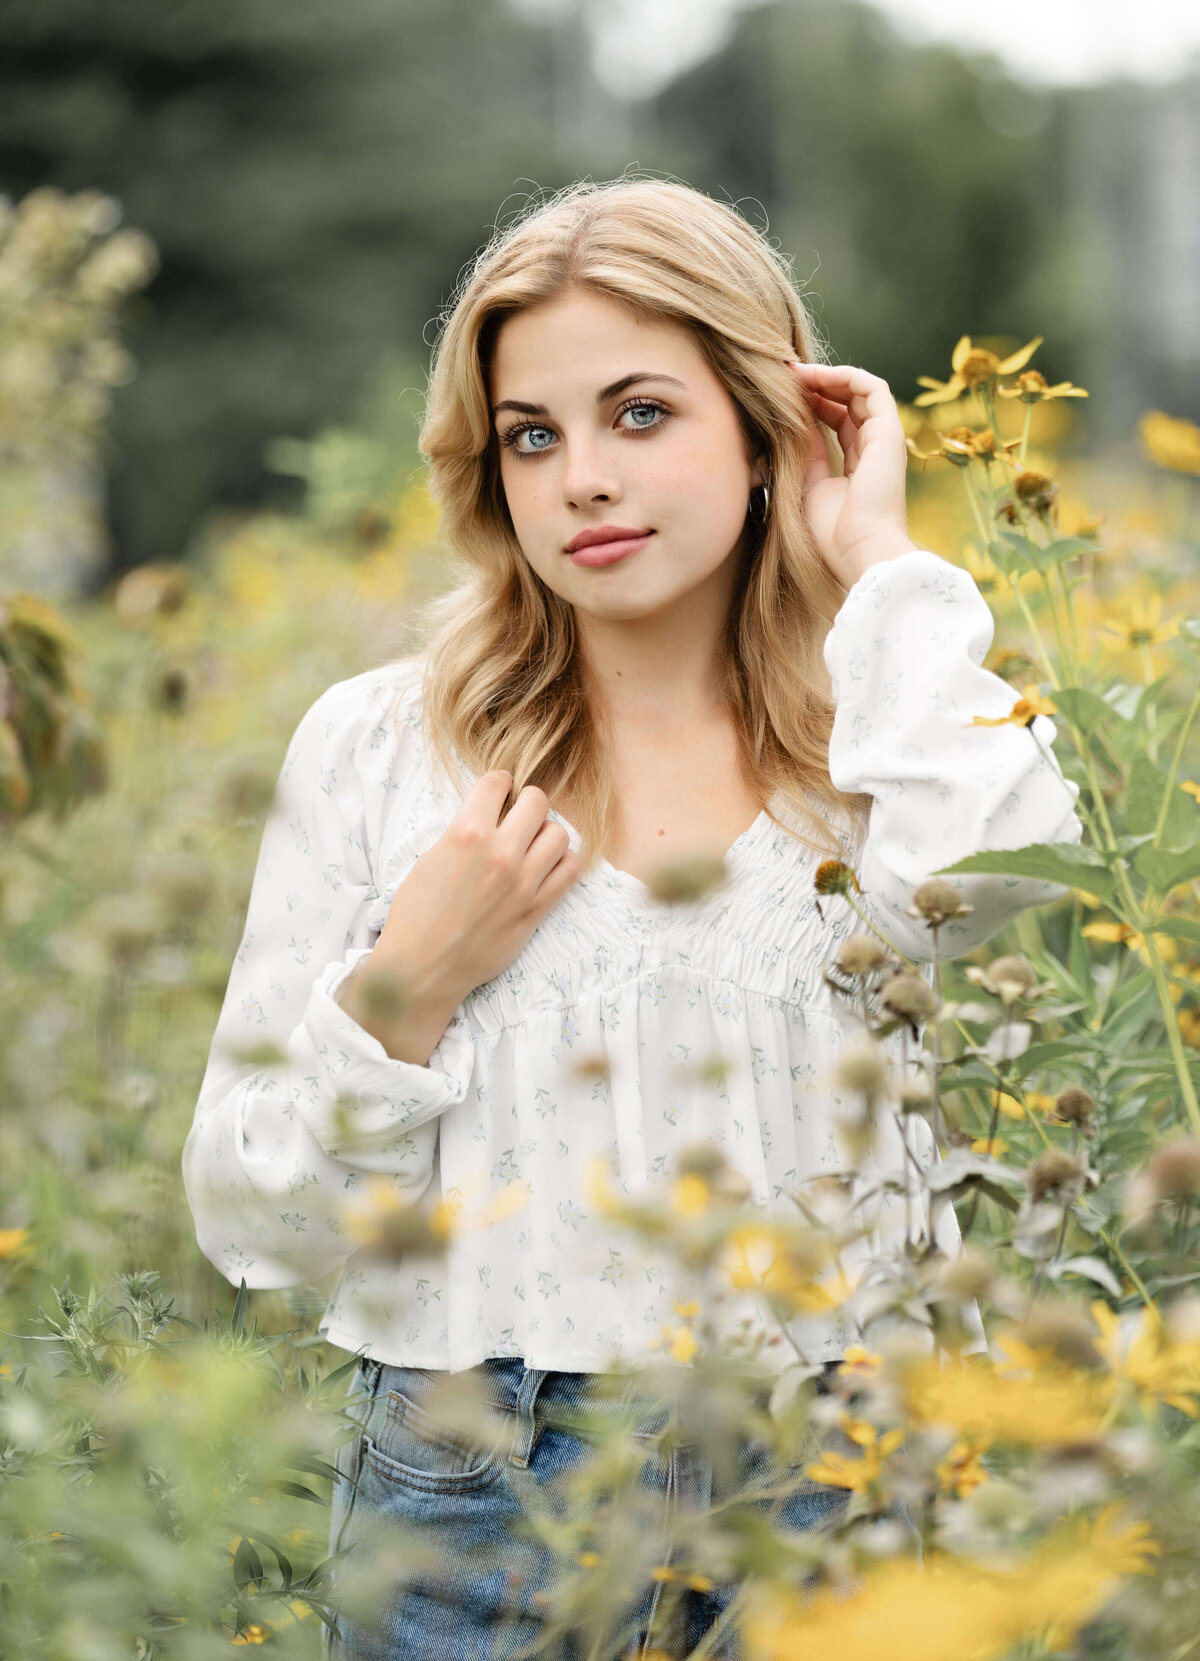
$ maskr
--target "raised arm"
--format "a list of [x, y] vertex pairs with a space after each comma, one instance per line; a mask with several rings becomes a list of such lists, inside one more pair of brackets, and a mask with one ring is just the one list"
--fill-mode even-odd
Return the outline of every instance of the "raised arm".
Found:
[[[376, 891], [368, 857], [362, 768], [381, 729], [383, 711], [371, 695], [387, 689], [380, 677], [370, 674], [334, 684], [311, 706], [291, 738], [262, 837], [242, 939], [233, 964], [182, 1161], [184, 1185], [201, 1251], [233, 1285], [276, 1289], [317, 1279], [344, 1261], [356, 1247], [343, 1222], [366, 1172], [386, 1174], [409, 1200], [417, 1199], [430, 1182], [438, 1116], [465, 1096], [475, 1056], [464, 1025], [453, 1019], [424, 1065], [396, 1059], [335, 1001], [344, 980], [370, 955], [365, 916]], [[239, 1052], [271, 1046], [280, 1060], [244, 1061]], [[402, 775], [379, 788], [404, 788]]]
[[[933, 938], [925, 924], [907, 916], [914, 888], [940, 869], [972, 853], [1052, 842], [1079, 843], [1083, 825], [1073, 809], [1080, 787], [1065, 778], [1050, 748], [1057, 731], [1050, 716], [1036, 716], [1033, 726], [970, 726], [973, 715], [997, 716], [1010, 710], [1016, 698], [1006, 681], [980, 666], [995, 634], [993, 617], [971, 574], [926, 550], [915, 549], [869, 567], [849, 590], [825, 641], [824, 653], [837, 709], [829, 747], [830, 774], [836, 787], [874, 797], [864, 840], [846, 853], [865, 892], [855, 899], [897, 946], [914, 960], [929, 960]], [[1061, 884], [1025, 878], [971, 874], [950, 877], [974, 912], [939, 928], [939, 951], [946, 957], [962, 955], [988, 939], [1026, 907], [1052, 902], [1068, 892]]]

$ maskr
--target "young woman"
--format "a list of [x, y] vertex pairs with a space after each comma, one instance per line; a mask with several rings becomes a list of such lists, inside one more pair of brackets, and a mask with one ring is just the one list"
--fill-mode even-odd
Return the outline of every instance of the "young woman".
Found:
[[[783, 259], [733, 210], [677, 183], [637, 178], [571, 186], [494, 237], [462, 285], [435, 352], [421, 449], [466, 581], [431, 607], [428, 651], [330, 686], [301, 718], [285, 760], [183, 1165], [201, 1250], [235, 1286], [288, 1287], [343, 1269], [319, 1331], [360, 1358], [363, 1433], [348, 1450], [331, 1545], [345, 1547], [364, 1512], [447, 1526], [463, 1549], [438, 1583], [393, 1599], [376, 1639], [341, 1626], [341, 1653], [418, 1657], [510, 1654], [487, 1644], [503, 1619], [534, 1630], [545, 1564], [526, 1554], [520, 1581], [470, 1570], [468, 1546], [500, 1541], [526, 1485], [545, 1481], [580, 1448], [554, 1421], [598, 1373], [637, 1371], [676, 1320], [668, 1271], [593, 1203], [592, 1161], [603, 1158], [624, 1195], [671, 1178], [685, 1146], [715, 1141], [766, 1209], [844, 1157], [835, 1136], [833, 1069], [849, 1027], [822, 976], [836, 943], [861, 926], [845, 902], [814, 894], [815, 864], [841, 856], [856, 870], [872, 918], [908, 956], [929, 962], [930, 932], [909, 914], [914, 886], [959, 857], [987, 848], [1080, 839], [1075, 795], [1047, 752], [1055, 727], [970, 726], [1011, 707], [1012, 689], [981, 666], [994, 623], [970, 575], [911, 542], [905, 526], [905, 439], [888, 385], [863, 369], [825, 364]], [[477, 1218], [441, 1254], [357, 1252], [347, 1212], [372, 1174], [409, 1202], [455, 1199]], [[981, 876], [954, 880], [972, 912], [940, 929], [944, 951], [968, 952], [1026, 907], [1062, 896], [1055, 884]], [[475, 1370], [508, 1429], [495, 1448], [463, 1451], [425, 1405], [441, 1374]], [[649, 880], [668, 861], [694, 853], [725, 857], [725, 886], [669, 906], [656, 901]], [[835, 1364], [858, 1334], [845, 1317], [799, 1316], [777, 1358]], [[711, 1469], [673, 1453], [660, 1474], [667, 1504], [711, 1492]], [[382, 1023], [367, 992], [384, 969], [407, 989], [402, 1015]], [[812, 1483], [784, 1522], [818, 1527], [837, 1494]], [[727, 1594], [695, 1594], [683, 1645], [707, 1629]], [[266, 1040], [282, 1053], [278, 1065], [238, 1063], [236, 1050]], [[910, 1133], [922, 1162], [937, 1156], [921, 1119]], [[961, 1236], [944, 1208], [937, 1242], [952, 1253]], [[696, 1066], [719, 1054], [726, 1071], [716, 1086]], [[658, 1591], [647, 1587], [641, 1643], [647, 1643]], [[518, 1209], [484, 1205], [502, 1189], [523, 1199]], [[758, 1307], [730, 1303], [729, 1326]]]

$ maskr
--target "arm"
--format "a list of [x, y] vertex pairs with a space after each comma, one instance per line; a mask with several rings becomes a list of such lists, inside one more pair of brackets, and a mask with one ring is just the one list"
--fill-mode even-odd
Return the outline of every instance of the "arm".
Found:
[[[373, 954], [366, 944], [366, 911], [376, 893], [364, 844], [364, 791], [359, 767], [377, 720], [359, 676], [330, 687], [303, 716], [289, 745], [263, 834], [242, 938], [227, 986], [182, 1163], [185, 1189], [201, 1251], [232, 1284], [278, 1288], [318, 1279], [356, 1249], [342, 1222], [365, 1173], [383, 1173], [414, 1202], [430, 1183], [438, 1116], [464, 1098], [474, 1063], [473, 1045], [463, 1024], [454, 1019], [438, 1039], [415, 1036], [397, 1046], [401, 1055], [427, 1054], [427, 1065], [393, 1056], [337, 1002], [343, 983]], [[275, 1048], [278, 1061], [239, 1061], [238, 1052], [261, 1046]]]
[[[865, 791], [874, 798], [864, 841], [846, 856], [865, 892], [855, 898], [887, 937], [912, 959], [929, 961], [933, 937], [923, 922], [906, 916], [914, 888], [941, 868], [973, 853], [1045, 842], [1080, 842], [1083, 827], [1073, 808], [1080, 787], [1064, 778], [1050, 750], [1056, 730], [1051, 717], [1037, 716], [1031, 731], [1017, 726], [975, 727], [968, 724], [975, 714], [997, 715], [1010, 709], [1016, 696], [1005, 681], [980, 666], [995, 633], [992, 615], [970, 574], [926, 550], [915, 549], [869, 567], [851, 587], [826, 638], [824, 652], [837, 706], [828, 753], [833, 784], [847, 792]], [[938, 938], [944, 956], [960, 956], [986, 941], [1027, 906], [1049, 903], [1069, 892], [1062, 884], [990, 874], [947, 877], [975, 909], [971, 915], [942, 925]]]

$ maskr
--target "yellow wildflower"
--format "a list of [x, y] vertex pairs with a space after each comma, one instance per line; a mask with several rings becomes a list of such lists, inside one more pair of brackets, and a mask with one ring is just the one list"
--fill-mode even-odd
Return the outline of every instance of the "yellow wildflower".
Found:
[[972, 1139], [970, 1146], [972, 1151], [981, 1154], [997, 1157], [1010, 1149], [1010, 1145], [1005, 1139], [998, 1137], [990, 1138], [981, 1137]]
[[1199, 1411], [1194, 1398], [1200, 1395], [1200, 1340], [1173, 1344], [1167, 1335], [1161, 1311], [1143, 1306], [1134, 1314], [1119, 1315], [1100, 1299], [1091, 1301], [1090, 1310], [1102, 1336], [1095, 1342], [1115, 1377], [1130, 1382], [1146, 1406], [1162, 1401], [1195, 1418]]
[[[1125, 944], [1139, 956], [1143, 962], [1150, 965], [1144, 934], [1121, 921], [1096, 921], [1083, 926], [1080, 931], [1082, 937], [1094, 939], [1111, 944]], [[1156, 932], [1154, 936], [1159, 956], [1164, 963], [1171, 964], [1178, 959], [1180, 947], [1178, 942], [1170, 936]], [[1170, 989], [1173, 1000], [1178, 1001], [1182, 994], [1182, 988], [1172, 984]]]
[[695, 1299], [684, 1302], [673, 1300], [673, 1306], [675, 1313], [685, 1320], [694, 1319], [699, 1313], [699, 1303]]
[[1159, 410], [1149, 410], [1141, 416], [1138, 426], [1144, 452], [1148, 457], [1159, 465], [1172, 470], [1200, 476], [1200, 427], [1185, 419], [1172, 417]]
[[879, 1353], [867, 1350], [862, 1344], [854, 1343], [847, 1347], [842, 1357], [840, 1366], [838, 1370], [840, 1374], [868, 1376], [873, 1376], [878, 1373], [882, 1365], [882, 1357]]
[[683, 1326], [674, 1328], [663, 1326], [661, 1330], [663, 1342], [667, 1344], [669, 1353], [673, 1359], [684, 1365], [689, 1364], [699, 1347], [692, 1329]]
[[31, 1249], [28, 1244], [29, 1228], [11, 1228], [9, 1229], [0, 1229], [0, 1260], [27, 1256]]
[[1135, 597], [1128, 602], [1126, 608], [1111, 607], [1101, 612], [1098, 621], [1099, 632], [1109, 638], [1101, 641], [1102, 648], [1110, 652], [1136, 650], [1145, 647], [1154, 647], [1176, 637], [1178, 633], [1178, 619], [1172, 619], [1165, 623], [1160, 622], [1163, 604], [1162, 595], [1155, 593], [1145, 597]]
[[1010, 1376], [1000, 1365], [947, 1357], [942, 1363], [923, 1355], [903, 1364], [901, 1384], [908, 1418], [914, 1425], [943, 1424], [958, 1430], [960, 1434], [1029, 1446], [1064, 1445], [1096, 1439], [1111, 1397], [1111, 1381], [1040, 1360], [1010, 1334], [1002, 1334], [994, 1341], [1007, 1358], [1006, 1369], [1017, 1366], [1023, 1376]]
[[935, 1473], [942, 1490], [956, 1497], [966, 1497], [990, 1479], [990, 1474], [980, 1461], [989, 1441], [985, 1436], [981, 1438], [963, 1438], [956, 1442], [945, 1457], [936, 1464]]
[[932, 452], [922, 451], [912, 438], [906, 438], [906, 446], [910, 453], [920, 459], [944, 459], [960, 466], [968, 465], [970, 461], [977, 460], [988, 466], [995, 461], [1009, 461], [1009, 453], [1020, 446], [1020, 439], [1001, 442], [991, 427], [975, 429], [962, 424], [948, 429], [939, 435], [939, 448]]
[[963, 335], [957, 343], [951, 357], [952, 375], [949, 381], [943, 383], [926, 376], [917, 377], [918, 384], [931, 389], [913, 399], [916, 406], [925, 406], [948, 402], [961, 396], [964, 391], [996, 381], [999, 376], [1012, 373], [1024, 367], [1044, 338], [1039, 336], [1019, 350], [1003, 360], [986, 348], [974, 346], [969, 336]]
[[1020, 1120], [1028, 1117], [1030, 1110], [1045, 1113], [1051, 1112], [1055, 1105], [1055, 1097], [1046, 1092], [1031, 1090], [1025, 1090], [1023, 1101], [1006, 1092], [1001, 1092], [989, 1099], [1007, 1116]]
[[998, 389], [1000, 397], [1019, 398], [1023, 403], [1031, 404], [1066, 397], [1089, 397], [1088, 391], [1066, 381], [1050, 386], [1038, 370], [1026, 370], [1018, 375], [1015, 385]]
[[673, 1212], [680, 1217], [691, 1218], [701, 1216], [708, 1209], [711, 1198], [711, 1190], [707, 1181], [697, 1174], [687, 1174], [675, 1180], [670, 1191], [670, 1205]]
[[259, 1623], [251, 1623], [243, 1633], [233, 1636], [230, 1641], [235, 1645], [259, 1645], [268, 1641], [272, 1635], [270, 1628]]
[[853, 1419], [849, 1413], [839, 1415], [839, 1421], [847, 1436], [864, 1450], [862, 1456], [856, 1459], [828, 1448], [818, 1461], [803, 1467], [807, 1476], [826, 1485], [846, 1488], [856, 1492], [863, 1492], [875, 1482], [881, 1473], [884, 1460], [904, 1441], [905, 1431], [899, 1427], [888, 1430], [881, 1437], [876, 1428], [867, 1421]]
[[1151, 1572], [1147, 1559], [1162, 1553], [1143, 1518], [1122, 1523], [1120, 1502], [1112, 1502], [1093, 1519], [1074, 1515], [1025, 1555], [1001, 1566], [977, 1564], [940, 1550], [919, 1563], [909, 1558], [890, 1559], [873, 1568], [860, 1580], [860, 1590], [848, 1597], [841, 1585], [821, 1589], [803, 1602], [767, 1583], [752, 1589], [742, 1629], [752, 1661], [801, 1656], [811, 1661], [966, 1661], [1000, 1661], [1028, 1638], [1041, 1652], [1064, 1650], [1076, 1632], [1110, 1601], [1120, 1577]]
[[1192, 796], [1200, 803], [1200, 783], [1190, 780], [1180, 781], [1180, 788], [1186, 793]]
[[1057, 713], [1057, 707], [1050, 701], [1041, 697], [1037, 683], [1030, 683], [1023, 688], [1022, 694], [1006, 716], [995, 718], [976, 716], [965, 725], [998, 726], [1009, 722], [1028, 727], [1038, 715]]

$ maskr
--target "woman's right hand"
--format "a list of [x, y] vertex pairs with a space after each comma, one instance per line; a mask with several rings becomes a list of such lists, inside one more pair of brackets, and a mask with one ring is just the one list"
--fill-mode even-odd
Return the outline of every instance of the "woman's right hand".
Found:
[[545, 792], [532, 784], [522, 790], [501, 825], [497, 819], [514, 782], [509, 771], [493, 770], [481, 776], [441, 838], [415, 862], [395, 895], [375, 952], [399, 969], [404, 965], [425, 983], [459, 991], [458, 1003], [473, 989], [501, 972], [520, 954], [538, 924], [576, 880], [580, 871], [565, 828], [547, 817], [549, 802]]
[[[548, 796], [533, 785], [524, 787], [501, 825], [498, 816], [513, 784], [511, 773], [494, 769], [479, 779], [443, 835], [415, 863], [398, 888], [377, 945], [345, 988], [382, 969], [396, 975], [404, 994], [399, 1021], [371, 1026], [396, 1058], [425, 1063], [458, 1006], [473, 989], [498, 974], [518, 957], [538, 924], [579, 877], [579, 864], [564, 827], [547, 818]], [[347, 996], [345, 1005], [353, 1013], [360, 1005]]]

